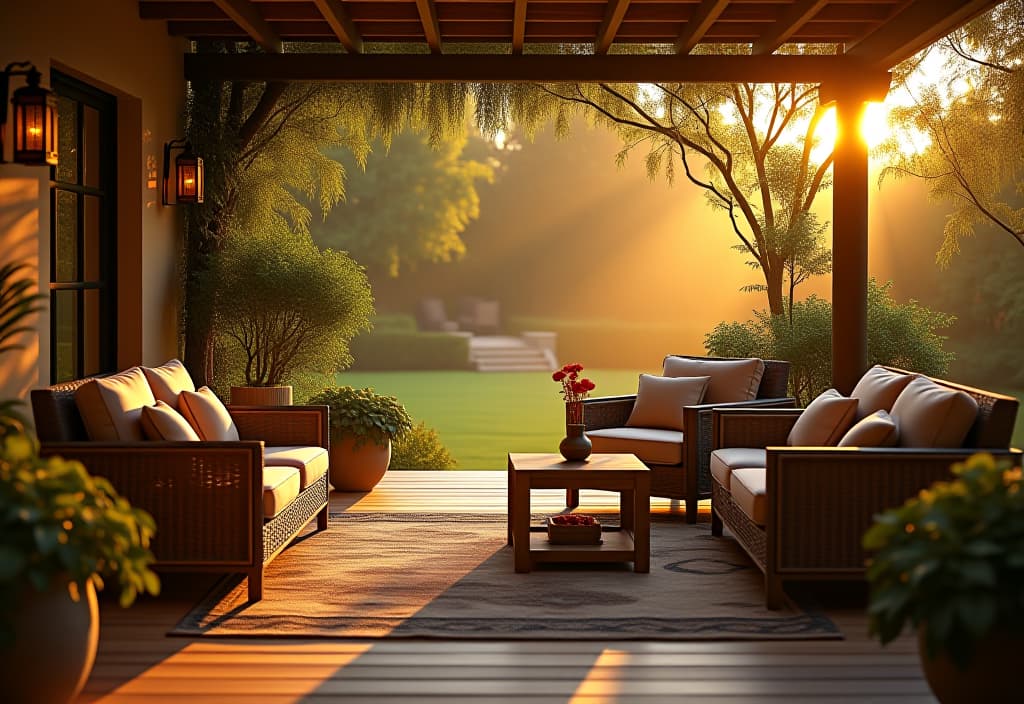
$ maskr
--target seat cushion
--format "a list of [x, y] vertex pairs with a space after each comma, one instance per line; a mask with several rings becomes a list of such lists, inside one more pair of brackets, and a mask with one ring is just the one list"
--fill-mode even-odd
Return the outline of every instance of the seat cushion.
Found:
[[897, 445], [899, 441], [898, 427], [894, 419], [885, 410], [879, 410], [862, 419], [853, 425], [838, 443], [838, 447], [892, 447]]
[[150, 386], [155, 399], [164, 402], [173, 407], [177, 406], [178, 395], [184, 390], [195, 392], [195, 387], [192, 379], [181, 361], [173, 359], [156, 368], [145, 367], [141, 368]]
[[695, 359], [673, 356], [667, 356], [664, 361], [663, 375], [667, 377], [689, 377], [710, 376], [703, 403], [720, 403], [752, 400], [756, 398], [764, 370], [764, 362], [760, 359], [727, 359], [723, 360]]
[[788, 435], [787, 444], [791, 446], [835, 446], [854, 422], [858, 405], [857, 399], [844, 397], [836, 389], [828, 389], [813, 400], [802, 412]]
[[857, 421], [879, 410], [891, 411], [894, 403], [903, 390], [917, 375], [900, 373], [891, 371], [879, 365], [874, 365], [861, 377], [849, 396], [858, 400]]
[[265, 466], [263, 472], [263, 483], [264, 517], [268, 519], [275, 517], [289, 505], [299, 494], [301, 481], [299, 470], [293, 467]]
[[766, 464], [766, 450], [759, 448], [723, 448], [712, 451], [710, 458], [710, 473], [726, 491], [731, 489], [731, 474], [735, 469], [750, 468], [764, 468]]
[[159, 441], [200, 441], [199, 436], [184, 417], [168, 404], [161, 400], [157, 400], [156, 405], [143, 407], [141, 414], [141, 424], [145, 437], [150, 440]]
[[663, 465], [672, 465], [681, 464], [683, 460], [683, 451], [684, 435], [681, 431], [661, 429], [622, 427], [595, 430], [586, 432], [593, 445], [593, 453], [632, 453], [645, 463]]
[[203, 441], [236, 441], [240, 439], [238, 431], [226, 407], [209, 387], [205, 386], [194, 392], [183, 390], [178, 397], [178, 410], [186, 419]]
[[766, 468], [741, 468], [733, 471], [731, 481], [731, 496], [739, 507], [755, 524], [763, 527], [766, 523], [767, 508], [766, 493]]
[[135, 367], [116, 374], [91, 380], [78, 388], [73, 396], [90, 440], [97, 441], [143, 441], [145, 437], [141, 424], [142, 407], [155, 405], [156, 400], [141, 368]]
[[927, 448], [931, 447], [952, 448], [961, 447], [977, 415], [979, 405], [971, 396], [961, 391], [944, 387], [924, 377], [917, 377], [908, 384], [896, 399], [890, 414], [896, 422], [899, 432], [899, 446], [904, 447]]
[[329, 458], [327, 450], [321, 447], [305, 446], [278, 446], [264, 448], [264, 464], [293, 467], [299, 469], [301, 481], [301, 488], [305, 489], [327, 473], [329, 466]]
[[638, 392], [632, 412], [625, 425], [629, 427], [653, 428], [684, 431], [683, 409], [686, 406], [700, 404], [704, 396], [710, 377], [664, 377], [647, 374], [641, 374], [639, 378]]

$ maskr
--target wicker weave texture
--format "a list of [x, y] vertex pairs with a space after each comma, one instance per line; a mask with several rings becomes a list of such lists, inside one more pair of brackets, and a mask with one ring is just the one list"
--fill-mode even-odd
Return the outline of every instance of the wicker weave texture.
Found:
[[584, 400], [584, 423], [589, 430], [624, 427], [635, 405], [635, 395], [621, 397], [600, 397]]
[[713, 480], [712, 501], [712, 508], [720, 517], [729, 530], [762, 571], [766, 570], [766, 559], [767, 551], [765, 530], [750, 520], [728, 492], [718, 482]]
[[758, 448], [785, 445], [790, 431], [804, 409], [790, 408], [772, 408], [759, 410], [743, 409], [715, 410], [714, 417], [713, 449], [726, 448]]
[[328, 415], [328, 406], [253, 407], [231, 406], [229, 411], [242, 439], [263, 440], [267, 446], [297, 445], [329, 448]]
[[267, 563], [297, 535], [312, 518], [328, 504], [329, 496], [328, 475], [326, 474], [305, 489], [277, 516], [263, 525], [263, 540], [261, 561]]

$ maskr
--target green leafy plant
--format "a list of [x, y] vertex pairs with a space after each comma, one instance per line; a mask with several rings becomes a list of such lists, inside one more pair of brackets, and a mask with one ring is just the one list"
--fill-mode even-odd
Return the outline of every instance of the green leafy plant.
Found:
[[354, 446], [358, 447], [368, 441], [381, 445], [411, 430], [413, 426], [412, 419], [402, 405], [395, 397], [378, 395], [368, 388], [358, 389], [348, 386], [326, 388], [311, 397], [307, 403], [315, 405], [328, 405], [331, 430], [335, 433], [349, 434], [358, 438]]
[[[14, 341], [16, 337], [25, 332], [34, 331], [32, 327], [26, 324], [26, 319], [41, 310], [40, 301], [45, 297], [32, 291], [36, 284], [31, 277], [22, 274], [30, 267], [23, 263], [10, 262], [0, 266], [0, 354], [23, 348], [23, 345]], [[9, 434], [24, 432], [26, 421], [19, 408], [24, 404], [19, 400], [2, 400], [0, 404], [0, 441]]]
[[903, 505], [876, 516], [874, 524], [864, 536], [864, 547], [874, 552], [867, 574], [871, 589], [869, 610], [870, 632], [885, 644], [896, 638], [907, 624], [924, 631], [927, 654], [931, 660], [944, 651], [962, 669], [970, 663], [975, 643], [997, 628], [1019, 634], [1024, 632], [1024, 484], [1020, 468], [1012, 468], [1009, 460], [996, 461], [991, 455], [979, 453], [953, 466], [954, 481], [938, 482]]
[[395, 439], [393, 443], [390, 464], [391, 469], [420, 470], [443, 470], [454, 469], [458, 463], [443, 444], [436, 430], [429, 427], [422, 421]]
[[155, 560], [148, 544], [155, 531], [154, 521], [148, 513], [133, 507], [117, 493], [106, 479], [90, 475], [78, 461], [40, 457], [33, 439], [25, 435], [10, 435], [4, 439], [0, 456], [0, 604], [9, 609], [17, 604], [19, 591], [28, 585], [40, 592], [46, 590], [54, 579], [67, 579], [72, 598], [77, 599], [88, 581], [101, 590], [104, 576], [116, 576], [121, 589], [120, 604], [130, 606], [140, 592], [159, 594], [160, 581], [149, 565]]

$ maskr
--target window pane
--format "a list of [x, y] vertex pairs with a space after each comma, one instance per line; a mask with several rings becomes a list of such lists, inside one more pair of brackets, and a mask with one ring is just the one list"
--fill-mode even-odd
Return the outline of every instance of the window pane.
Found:
[[59, 158], [56, 173], [57, 180], [72, 183], [77, 183], [78, 154], [78, 133], [77, 102], [64, 97], [58, 97], [58, 142]]
[[83, 152], [82, 156], [84, 177], [84, 185], [92, 187], [100, 187], [100, 151], [100, 141], [99, 132], [100, 126], [99, 113], [94, 107], [84, 106], [83, 113], [83, 127], [82, 142]]
[[78, 356], [77, 291], [62, 290], [53, 292], [52, 305], [53, 309], [51, 313], [55, 322], [55, 340], [56, 362], [54, 371], [55, 381], [60, 382], [77, 378]]
[[98, 281], [102, 278], [100, 259], [100, 226], [101, 198], [94, 196], [84, 196], [83, 248], [84, 270], [84, 280], [93, 282]]
[[54, 258], [55, 280], [59, 282], [75, 281], [78, 276], [78, 195], [65, 191], [57, 190], [56, 195], [56, 216], [55, 225], [56, 229]]
[[84, 296], [83, 345], [82, 353], [84, 364], [83, 374], [87, 376], [102, 372], [100, 359], [100, 331], [102, 327], [100, 323], [100, 300], [103, 293], [101, 290], [91, 289], [81, 292]]

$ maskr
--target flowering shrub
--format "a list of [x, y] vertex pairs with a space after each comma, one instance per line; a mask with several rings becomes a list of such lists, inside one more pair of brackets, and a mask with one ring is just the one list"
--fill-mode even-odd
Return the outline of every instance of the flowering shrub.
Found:
[[582, 402], [595, 387], [594, 381], [580, 376], [584, 368], [580, 363], [565, 364], [561, 369], [553, 373], [552, 377], [555, 382], [561, 383], [562, 387], [561, 393], [567, 405], [567, 423], [579, 424], [583, 422], [583, 415]]

